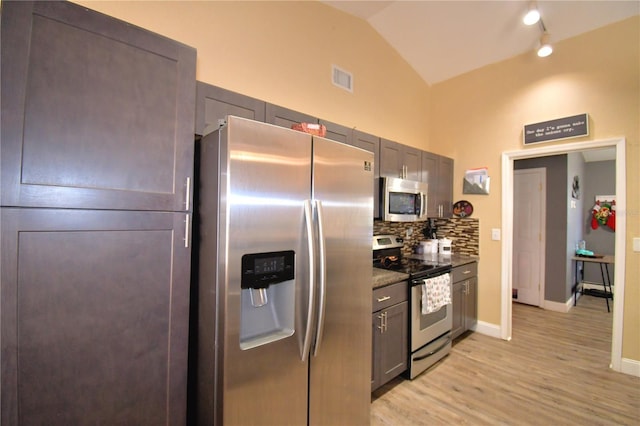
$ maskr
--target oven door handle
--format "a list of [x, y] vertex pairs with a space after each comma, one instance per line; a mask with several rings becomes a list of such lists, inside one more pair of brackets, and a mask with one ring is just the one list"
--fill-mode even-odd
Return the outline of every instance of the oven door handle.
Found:
[[435, 354], [440, 351], [448, 345], [452, 340], [450, 336], [449, 336], [446, 341], [442, 345], [423, 356], [418, 357], [413, 359], [415, 360], [413, 361], [419, 361], [427, 358]]

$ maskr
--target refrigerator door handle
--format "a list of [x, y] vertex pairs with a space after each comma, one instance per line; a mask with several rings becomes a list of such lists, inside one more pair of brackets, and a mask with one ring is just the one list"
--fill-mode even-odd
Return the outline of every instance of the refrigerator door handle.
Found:
[[315, 251], [314, 236], [313, 221], [312, 200], [304, 200], [304, 209], [305, 223], [307, 234], [308, 251], [309, 257], [308, 261], [309, 277], [308, 276], [309, 283], [309, 294], [307, 319], [303, 341], [301, 356], [302, 362], [306, 361], [310, 351], [311, 345], [311, 338], [313, 326], [315, 297], [315, 274], [316, 270], [315, 263]]
[[326, 249], [324, 233], [324, 223], [322, 202], [316, 199], [316, 212], [318, 232], [319, 272], [318, 319], [315, 339], [313, 351], [313, 355], [317, 357], [322, 341], [325, 315], [326, 297]]

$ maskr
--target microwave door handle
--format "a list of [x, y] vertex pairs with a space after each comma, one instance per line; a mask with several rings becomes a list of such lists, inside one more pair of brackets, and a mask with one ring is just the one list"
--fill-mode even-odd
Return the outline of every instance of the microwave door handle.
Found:
[[324, 233], [324, 223], [322, 202], [318, 200], [316, 202], [316, 213], [318, 232], [319, 272], [319, 284], [318, 307], [318, 320], [316, 329], [316, 333], [313, 351], [314, 356], [318, 355], [322, 340], [325, 317], [326, 303], [326, 286], [327, 282], [326, 277], [326, 247]]
[[315, 249], [312, 208], [312, 200], [304, 200], [304, 214], [306, 230], [307, 234], [308, 252], [309, 257], [308, 262], [309, 277], [308, 278], [309, 284], [308, 289], [309, 293], [307, 319], [302, 347], [301, 357], [301, 361], [305, 362], [310, 352], [314, 313], [315, 295]]
[[421, 206], [420, 215], [421, 217], [425, 217], [426, 215], [426, 195], [425, 193], [421, 193]]

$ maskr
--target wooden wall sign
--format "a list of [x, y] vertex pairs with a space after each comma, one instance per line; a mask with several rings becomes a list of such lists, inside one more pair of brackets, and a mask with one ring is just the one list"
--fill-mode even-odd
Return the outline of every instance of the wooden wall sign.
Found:
[[589, 135], [588, 122], [588, 113], [551, 120], [543, 122], [525, 125], [523, 132], [523, 141], [525, 145], [555, 140], [585, 136]]

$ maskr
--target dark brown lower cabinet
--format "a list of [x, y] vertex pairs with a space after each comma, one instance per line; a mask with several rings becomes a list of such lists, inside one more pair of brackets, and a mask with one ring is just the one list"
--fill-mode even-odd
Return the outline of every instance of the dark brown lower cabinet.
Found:
[[407, 298], [407, 283], [404, 282], [374, 290], [373, 296], [374, 302], [374, 311], [372, 317], [372, 392], [399, 375], [407, 369], [408, 357], [408, 318], [409, 312]]
[[452, 313], [453, 317], [452, 332], [452, 339], [457, 338], [465, 332], [475, 327], [477, 323], [477, 262], [466, 264], [453, 268], [452, 273], [453, 280], [452, 289]]
[[135, 425], [184, 424], [186, 420], [186, 397], [190, 248], [185, 246], [187, 214], [169, 212], [105, 211], [15, 208], [1, 208], [2, 246], [0, 299], [1, 347], [1, 423], [8, 425], [63, 424], [123, 424]]

